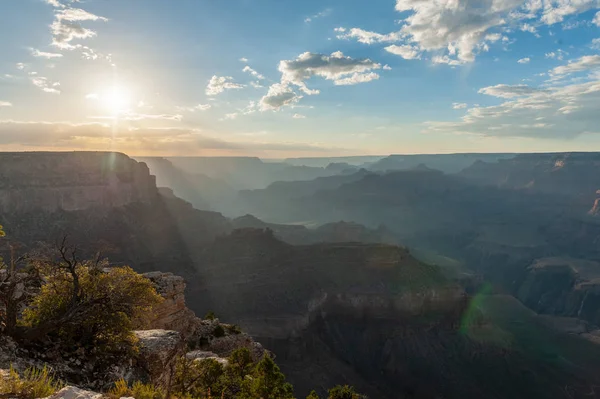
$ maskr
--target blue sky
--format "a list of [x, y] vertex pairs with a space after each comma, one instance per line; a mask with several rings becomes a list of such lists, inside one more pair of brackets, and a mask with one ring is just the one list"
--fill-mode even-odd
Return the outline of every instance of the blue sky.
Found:
[[600, 150], [600, 5], [598, 0], [388, 0], [382, 1], [348, 0], [294, 2], [285, 0], [1, 0], [0, 5], [0, 103], [0, 150], [119, 150], [135, 155], [255, 155], [265, 157], [351, 155], [360, 154]]

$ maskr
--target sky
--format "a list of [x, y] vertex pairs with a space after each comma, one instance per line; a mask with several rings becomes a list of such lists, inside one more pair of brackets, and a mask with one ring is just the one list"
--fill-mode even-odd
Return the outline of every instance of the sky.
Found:
[[267, 158], [428, 153], [495, 152], [600, 151], [600, 0], [252, 0], [0, 0], [0, 151], [75, 150], [110, 150], [139, 155], [247, 155]]

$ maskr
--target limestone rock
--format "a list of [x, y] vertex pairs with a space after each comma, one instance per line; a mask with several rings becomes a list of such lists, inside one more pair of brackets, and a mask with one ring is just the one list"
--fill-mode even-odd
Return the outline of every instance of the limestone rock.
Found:
[[155, 178], [151, 176], [146, 165], [135, 161], [124, 154], [106, 152], [32, 153], [4, 153], [0, 155], [0, 212], [5, 213], [14, 212], [19, 213], [39, 209], [52, 212], [58, 210], [74, 211], [100, 207], [117, 207], [136, 202], [151, 202], [157, 195]]
[[104, 396], [101, 394], [96, 392], [84, 390], [76, 387], [71, 386], [67, 386], [45, 399], [100, 399]]
[[185, 339], [191, 335], [199, 321], [191, 310], [186, 307], [185, 298], [185, 292], [186, 284], [184, 278], [171, 273], [151, 272], [143, 275], [152, 281], [157, 291], [165, 300], [154, 309], [155, 317], [152, 321], [150, 327], [153, 329], [158, 329], [178, 331]]
[[196, 360], [198, 361], [206, 359], [212, 359], [224, 366], [227, 366], [229, 363], [227, 359], [219, 356], [213, 352], [197, 350], [197, 351], [188, 352], [185, 357], [190, 360]]
[[159, 385], [168, 386], [173, 375], [178, 358], [184, 355], [185, 342], [180, 333], [176, 331], [160, 330], [146, 330], [134, 332], [139, 340], [140, 351], [138, 357], [138, 365], [144, 369], [148, 374], [150, 380]]

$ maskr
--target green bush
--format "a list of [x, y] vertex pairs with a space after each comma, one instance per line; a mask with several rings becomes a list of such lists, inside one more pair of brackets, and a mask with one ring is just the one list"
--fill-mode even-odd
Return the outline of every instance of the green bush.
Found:
[[220, 325], [217, 325], [213, 331], [213, 335], [218, 338], [218, 337], [222, 337], [225, 336], [225, 331], [223, 327], [219, 324]]
[[27, 369], [22, 377], [11, 367], [8, 376], [0, 379], [0, 397], [9, 397], [12, 395], [24, 399], [30, 399], [47, 397], [53, 394], [64, 386], [61, 382], [55, 379], [47, 367], [41, 369], [33, 368]]
[[136, 399], [166, 399], [166, 393], [161, 389], [157, 388], [151, 384], [146, 384], [136, 381], [130, 388], [123, 378], [115, 383], [114, 387], [108, 391], [108, 397], [112, 399], [119, 399], [122, 397], [132, 397]]
[[69, 349], [81, 348], [103, 352], [118, 352], [134, 350], [136, 342], [133, 329], [141, 327], [148, 322], [153, 307], [163, 300], [157, 293], [151, 281], [126, 266], [103, 270], [89, 263], [82, 263], [75, 268], [76, 276], [62, 268], [47, 267], [45, 282], [28, 307], [23, 313], [20, 323], [29, 337], [42, 338], [47, 335], [59, 337], [62, 345]]
[[242, 332], [241, 327], [237, 325], [233, 324], [235, 325], [227, 325], [227, 331], [231, 334], [235, 334], [235, 335], [243, 333]]
[[204, 319], [209, 320], [213, 320], [217, 319], [217, 318], [216, 314], [212, 311], [210, 311], [205, 315]]
[[328, 399], [364, 399], [365, 397], [355, 392], [355, 388], [347, 385], [342, 386], [338, 385], [328, 391]]
[[318, 395], [314, 390], [310, 392], [306, 399], [320, 399], [319, 395]]

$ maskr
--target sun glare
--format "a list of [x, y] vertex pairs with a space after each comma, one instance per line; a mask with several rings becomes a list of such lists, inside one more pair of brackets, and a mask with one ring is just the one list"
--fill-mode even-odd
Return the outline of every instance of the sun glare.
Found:
[[129, 91], [123, 87], [115, 86], [110, 88], [103, 94], [101, 98], [104, 105], [108, 110], [114, 114], [119, 114], [124, 112], [128, 110], [130, 106], [131, 99]]

